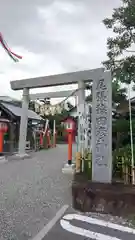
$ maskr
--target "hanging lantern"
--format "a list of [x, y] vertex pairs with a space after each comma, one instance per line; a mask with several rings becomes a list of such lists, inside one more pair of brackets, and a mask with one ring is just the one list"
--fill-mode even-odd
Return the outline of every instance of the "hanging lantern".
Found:
[[6, 131], [7, 133], [8, 128], [7, 123], [1, 122], [0, 123], [0, 131], [5, 133]]

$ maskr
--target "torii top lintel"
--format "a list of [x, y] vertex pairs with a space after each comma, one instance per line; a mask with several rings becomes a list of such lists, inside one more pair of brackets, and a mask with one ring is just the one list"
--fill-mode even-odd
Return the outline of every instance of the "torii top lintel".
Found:
[[95, 80], [103, 77], [104, 69], [105, 68], [98, 68], [96, 69], [88, 70], [73, 72], [66, 73], [62, 74], [46, 76], [33, 78], [27, 79], [18, 80], [12, 81], [10, 82], [12, 90], [20, 90], [25, 88], [29, 88], [29, 89], [33, 88], [48, 87], [62, 85], [74, 84], [78, 82], [79, 81], [84, 81], [86, 82]]

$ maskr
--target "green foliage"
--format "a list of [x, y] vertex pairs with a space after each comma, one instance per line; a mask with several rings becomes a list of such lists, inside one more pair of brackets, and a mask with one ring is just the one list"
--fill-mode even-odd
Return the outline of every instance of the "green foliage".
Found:
[[[113, 142], [112, 148], [113, 146], [113, 150], [116, 149], [118, 149], [122, 147], [126, 147], [124, 146], [130, 143], [130, 121], [125, 119], [119, 119], [114, 122], [113, 122], [112, 126], [113, 138], [112, 142]], [[133, 138], [135, 135], [135, 120], [133, 120], [132, 122]]]
[[[125, 146], [114, 151], [113, 152], [113, 163], [117, 162], [115, 163], [119, 164], [120, 162], [118, 161], [122, 161], [123, 164], [129, 166], [131, 165], [131, 147], [129, 144]], [[135, 152], [135, 145], [134, 147], [134, 154]]]
[[[123, 119], [120, 119], [116, 120], [114, 123], [113, 121], [112, 127], [112, 131], [115, 133], [119, 132], [122, 133], [126, 133], [130, 132], [130, 121], [128, 120]], [[135, 133], [135, 120], [132, 120], [132, 125], [133, 133]]]
[[108, 60], [103, 63], [107, 69], [111, 69], [114, 77], [117, 77], [120, 81], [128, 84], [129, 83], [133, 81], [134, 83], [135, 79], [135, 57], [134, 55], [123, 57], [122, 58], [122, 54], [130, 48], [134, 44], [135, 40], [135, 1], [133, 0], [123, 0], [121, 1], [121, 5], [120, 7], [113, 10], [113, 13], [111, 18], [107, 18], [103, 20], [103, 22], [107, 29], [112, 29], [115, 34], [115, 37], [111, 37], [107, 39], [107, 46], [108, 50], [107, 57], [108, 55]]
[[[128, 169], [128, 173], [132, 172], [131, 171], [131, 157], [132, 159], [131, 151], [131, 147], [129, 144], [125, 146], [114, 151], [113, 152], [113, 173], [112, 171], [113, 178], [117, 178], [122, 180], [124, 179], [125, 169], [126, 168]], [[134, 155], [135, 153], [135, 145], [134, 147]]]
[[65, 145], [65, 138], [62, 134], [61, 137], [59, 134], [57, 137], [57, 144], [58, 144], [64, 143]]
[[126, 88], [121, 88], [121, 86], [118, 80], [116, 78], [114, 81], [113, 79], [112, 86], [112, 98], [113, 104], [119, 104], [124, 101], [126, 100], [126, 96], [127, 90]]
[[56, 128], [59, 128], [61, 125], [62, 119], [63, 121], [66, 117], [70, 116], [69, 115], [68, 111], [64, 109], [61, 114], [49, 115], [44, 116], [44, 118], [49, 120], [49, 124], [51, 129], [53, 129], [53, 125], [55, 119], [56, 122]]
[[87, 151], [86, 149], [84, 152], [84, 156], [82, 160], [84, 164], [84, 172], [87, 177], [87, 178], [91, 180], [92, 176], [92, 153]]
[[61, 125], [61, 122], [66, 118], [69, 116], [69, 112], [65, 109], [62, 109], [64, 110], [60, 113], [62, 114], [48, 115], [43, 117], [49, 120], [49, 125], [52, 131], [53, 129], [54, 119], [56, 124], [57, 138], [57, 143], [65, 142], [65, 130], [64, 126]]
[[29, 101], [29, 109], [35, 112], [35, 101], [31, 101], [33, 100]]
[[65, 129], [61, 124], [58, 129], [57, 127], [57, 143], [63, 143], [61, 142], [65, 143], [66, 133]]
[[67, 105], [70, 110], [74, 107], [70, 102], [67, 102]]
[[86, 102], [92, 102], [92, 94], [91, 94], [86, 97]]
[[85, 101], [88, 102], [92, 102], [92, 84], [94, 83], [91, 82], [86, 84], [85, 85], [85, 89], [90, 91], [90, 94], [86, 97]]
[[[124, 101], [126, 100], [126, 96], [127, 90], [126, 88], [121, 88], [121, 85], [119, 81], [117, 80], [119, 79], [114, 79], [112, 83], [112, 97], [113, 105], [118, 104], [119, 104]], [[86, 97], [86, 101], [88, 102], [90, 101], [91, 103], [92, 99], [92, 93]]]

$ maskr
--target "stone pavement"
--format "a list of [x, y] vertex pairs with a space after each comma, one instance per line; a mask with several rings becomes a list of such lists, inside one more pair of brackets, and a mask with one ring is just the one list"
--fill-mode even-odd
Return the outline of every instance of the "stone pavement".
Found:
[[[71, 204], [71, 183], [72, 177], [69, 175], [64, 175], [62, 172], [62, 168], [67, 160], [67, 145], [58, 145], [56, 149], [47, 150], [34, 153], [30, 159], [10, 161], [6, 163], [0, 164], [0, 240], [25, 240], [33, 238], [55, 215], [58, 210], [65, 204]], [[75, 145], [74, 147], [73, 153], [75, 150]]]

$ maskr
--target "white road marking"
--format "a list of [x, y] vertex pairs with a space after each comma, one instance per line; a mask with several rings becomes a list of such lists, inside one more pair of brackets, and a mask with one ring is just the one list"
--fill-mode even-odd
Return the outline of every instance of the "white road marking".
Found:
[[71, 233], [79, 235], [85, 237], [96, 240], [123, 240], [115, 237], [113, 237], [99, 233], [90, 231], [91, 230], [87, 230], [79, 227], [76, 227], [72, 225], [67, 221], [62, 219], [61, 221], [60, 219], [60, 223], [63, 229], [64, 229]]
[[71, 220], [75, 219], [78, 220], [92, 224], [99, 225], [103, 227], [106, 227], [120, 231], [129, 233], [134, 234], [135, 234], [135, 229], [131, 228], [116, 224], [102, 220], [101, 220], [94, 218], [88, 217], [83, 215], [73, 214], [68, 214], [63, 217], [66, 220]]
[[99, 240], [123, 240], [116, 237], [114, 237], [96, 232], [95, 232], [89, 230], [74, 226], [68, 221], [70, 221], [74, 219], [77, 220], [84, 222], [86, 222], [90, 224], [98, 225], [104, 227], [109, 228], [123, 232], [132, 233], [130, 234], [135, 234], [135, 229], [116, 224], [109, 222], [108, 222], [94, 218], [89, 217], [81, 215], [75, 214], [68, 214], [62, 217], [64, 218], [60, 220], [60, 223], [63, 229], [66, 230], [71, 233], [75, 234], [92, 239]]
[[56, 214], [54, 218], [39, 232], [33, 239], [34, 240], [42, 240], [52, 228], [56, 223], [63, 215], [68, 208], [69, 207], [68, 205], [64, 205]]

